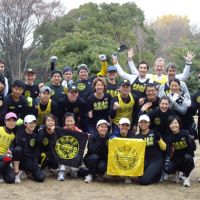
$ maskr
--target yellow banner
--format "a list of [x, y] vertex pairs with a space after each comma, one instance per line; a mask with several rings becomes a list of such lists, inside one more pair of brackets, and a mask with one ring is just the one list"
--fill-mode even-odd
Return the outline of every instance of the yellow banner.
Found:
[[118, 138], [114, 138], [110, 140], [109, 139], [109, 143], [108, 152], [109, 150], [108, 157], [107, 174], [109, 175], [124, 176], [141, 176], [143, 175], [144, 167], [144, 158], [146, 143], [144, 140], [140, 139], [130, 139]]

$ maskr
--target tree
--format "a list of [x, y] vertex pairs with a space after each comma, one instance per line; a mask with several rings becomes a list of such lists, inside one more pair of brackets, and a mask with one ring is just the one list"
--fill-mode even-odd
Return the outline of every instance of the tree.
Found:
[[181, 40], [183, 38], [185, 38], [190, 37], [191, 33], [190, 29], [189, 20], [187, 17], [185, 17], [174, 15], [166, 15], [161, 17], [160, 17], [154, 22], [151, 25], [156, 34], [156, 38], [158, 41], [160, 45], [160, 48], [157, 49], [157, 55], [160, 56], [167, 58], [166, 57], [166, 49], [170, 47], [170, 46], [174, 44], [178, 44]]
[[65, 37], [62, 38], [57, 40], [51, 45], [49, 49], [46, 50], [46, 55], [54, 55], [58, 56], [59, 59], [58, 66], [60, 68], [66, 65], [71, 65], [75, 71], [78, 68], [76, 68], [79, 64], [83, 63], [87, 64], [89, 67], [91, 72], [95, 73], [99, 71], [99, 68], [100, 64], [98, 59], [98, 55], [103, 53], [107, 55], [111, 55], [113, 51], [113, 50], [117, 49], [117, 45], [116, 44], [112, 39], [111, 37], [107, 36], [106, 38], [103, 36], [99, 34], [92, 33], [87, 31], [84, 31], [80, 33], [79, 32], [73, 33], [67, 33]]
[[[99, 70], [95, 67], [99, 65], [98, 60], [98, 54], [104, 53], [108, 55], [117, 50], [117, 47], [122, 44], [125, 44], [129, 47], [135, 47], [135, 59], [136, 63], [142, 60], [146, 60], [152, 64], [154, 58], [154, 54], [158, 46], [157, 42], [155, 40], [155, 33], [148, 27], [144, 26], [144, 12], [138, 8], [135, 3], [126, 3], [121, 5], [114, 3], [109, 4], [103, 3], [99, 5], [92, 3], [88, 3], [80, 6], [78, 9], [74, 9], [65, 15], [57, 18], [56, 20], [49, 22], [45, 22], [38, 27], [35, 32], [35, 36], [41, 38], [41, 42], [32, 60], [31, 64], [34, 66], [38, 66], [43, 61], [36, 63], [34, 58], [43, 58], [41, 57], [49, 58], [53, 55], [59, 56], [58, 67], [62, 67], [65, 65], [69, 65], [76, 66], [83, 62], [91, 66], [93, 72]], [[120, 54], [119, 58], [123, 66], [126, 61], [126, 57], [125, 53]], [[138, 51], [137, 47], [141, 48]]]
[[59, 1], [53, 1], [49, 3], [45, 3], [44, 1], [40, 0], [0, 0], [0, 44], [1, 48], [4, 53], [7, 64], [13, 79], [17, 79], [21, 78], [21, 75], [27, 66], [28, 59], [30, 55], [33, 50], [39, 43], [39, 38], [34, 37], [34, 40], [32, 36], [34, 29], [44, 21], [51, 20], [58, 16], [62, 11]]

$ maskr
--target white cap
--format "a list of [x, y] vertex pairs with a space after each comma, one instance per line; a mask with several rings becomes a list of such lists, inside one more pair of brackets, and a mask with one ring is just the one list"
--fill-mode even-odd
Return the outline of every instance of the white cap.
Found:
[[148, 115], [144, 114], [140, 116], [138, 122], [145, 121], [150, 122], [150, 119]]
[[108, 127], [110, 125], [106, 120], [102, 119], [98, 121], [96, 125], [96, 129], [99, 125], [103, 124], [107, 124]]
[[119, 125], [124, 124], [129, 124], [130, 125], [131, 124], [129, 119], [127, 118], [121, 118], [119, 121]]
[[37, 121], [36, 117], [33, 115], [26, 115], [24, 119], [24, 123], [30, 123], [34, 121]]

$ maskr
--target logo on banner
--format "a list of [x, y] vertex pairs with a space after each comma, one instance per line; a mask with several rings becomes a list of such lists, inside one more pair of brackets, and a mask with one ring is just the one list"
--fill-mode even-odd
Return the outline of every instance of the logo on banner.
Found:
[[60, 158], [67, 160], [68, 159], [72, 159], [78, 154], [79, 150], [79, 144], [76, 138], [75, 138], [71, 136], [65, 135], [67, 136], [63, 136], [58, 139], [56, 143], [55, 148], [56, 152]]
[[136, 151], [133, 147], [129, 146], [122, 146], [124, 147], [120, 147], [117, 149], [116, 150], [115, 155], [114, 153], [115, 161], [116, 163], [119, 168], [125, 170], [129, 170], [135, 167], [136, 165], [137, 167], [138, 161], [138, 156]]

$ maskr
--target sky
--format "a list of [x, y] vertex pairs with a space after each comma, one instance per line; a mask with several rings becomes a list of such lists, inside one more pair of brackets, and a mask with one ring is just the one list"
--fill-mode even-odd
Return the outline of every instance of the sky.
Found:
[[121, 4], [127, 2], [135, 2], [138, 7], [142, 10], [144, 11], [146, 22], [151, 22], [157, 19], [157, 17], [170, 14], [174, 15], [187, 16], [190, 21], [191, 26], [192, 25], [196, 25], [200, 28], [200, 9], [198, 5], [198, 0], [74, 0], [70, 1], [66, 0], [60, 0], [65, 7], [66, 11], [67, 12], [72, 9], [77, 8], [81, 5], [85, 3], [91, 2], [99, 4], [100, 3], [104, 2], [109, 3], [113, 2], [114, 3], [119, 3]]

